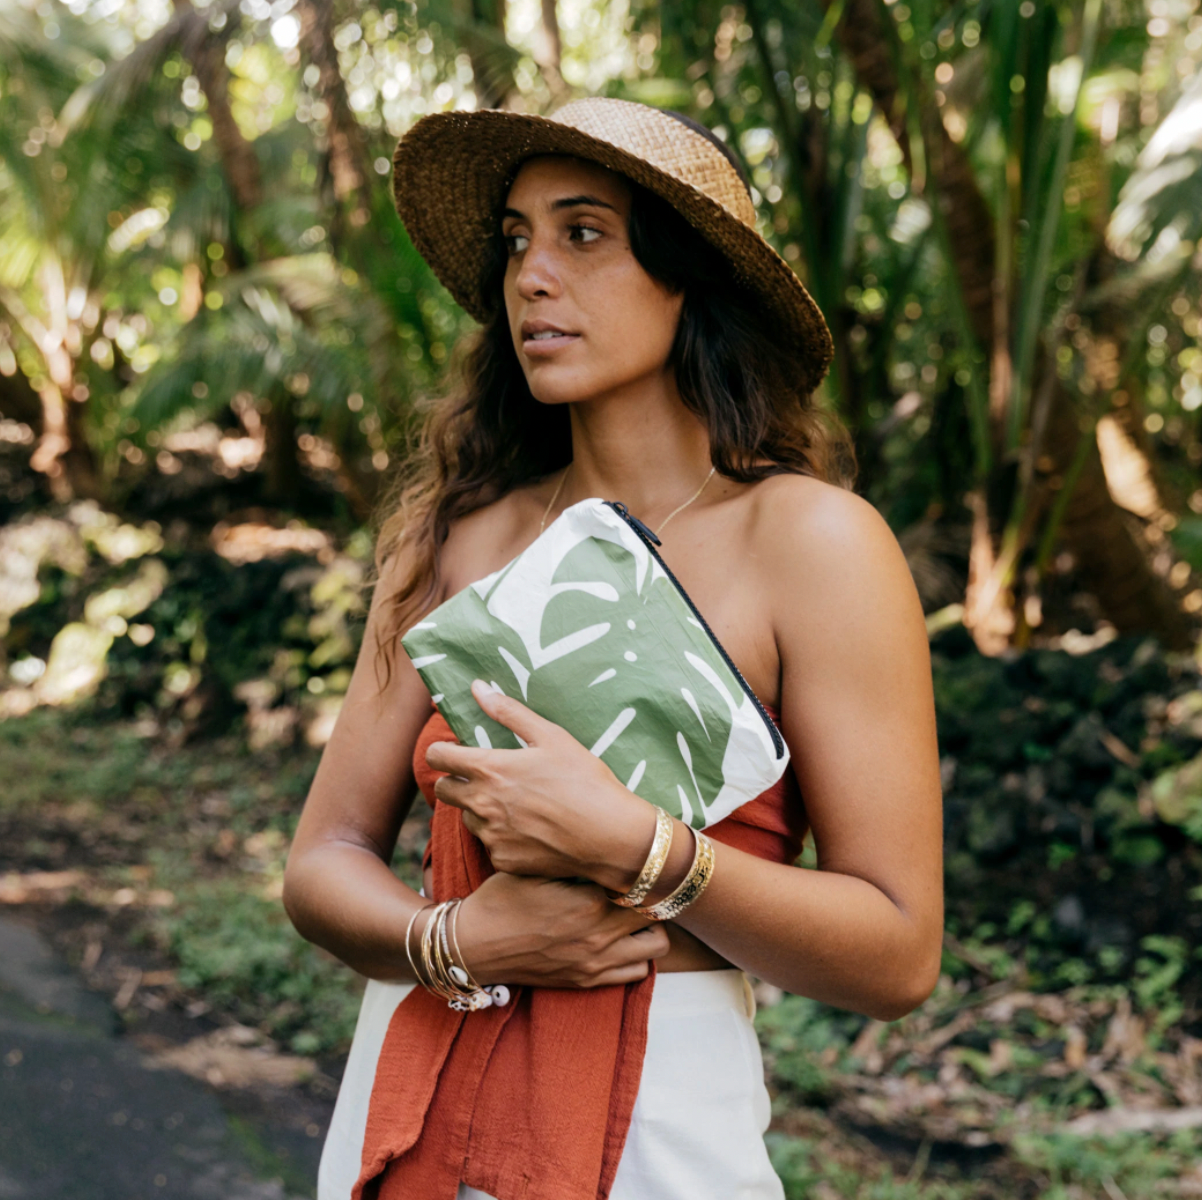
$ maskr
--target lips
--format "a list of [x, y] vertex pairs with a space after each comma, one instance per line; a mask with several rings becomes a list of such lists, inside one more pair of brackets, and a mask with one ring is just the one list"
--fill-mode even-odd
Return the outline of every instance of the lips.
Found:
[[579, 340], [580, 334], [562, 328], [549, 321], [539, 319], [524, 321], [521, 326], [522, 346], [524, 352], [529, 355], [542, 356], [563, 348]]
[[529, 340], [539, 335], [553, 335], [576, 336], [575, 332], [544, 318], [528, 318], [521, 323], [520, 331], [523, 340]]

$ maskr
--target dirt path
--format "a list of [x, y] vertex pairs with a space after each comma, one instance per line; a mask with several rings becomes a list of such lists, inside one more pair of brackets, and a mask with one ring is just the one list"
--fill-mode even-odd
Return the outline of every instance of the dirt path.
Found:
[[321, 1141], [314, 1125], [296, 1153], [278, 1154], [278, 1130], [269, 1129], [246, 1096], [223, 1096], [201, 1081], [164, 1066], [161, 1055], [149, 1054], [121, 1035], [121, 1024], [107, 999], [86, 988], [29, 921], [0, 914], [0, 1200], [297, 1200], [310, 1195]]

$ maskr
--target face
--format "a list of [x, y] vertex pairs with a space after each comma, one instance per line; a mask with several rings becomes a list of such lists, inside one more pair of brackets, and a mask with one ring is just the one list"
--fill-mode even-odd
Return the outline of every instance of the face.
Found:
[[664, 373], [683, 304], [683, 295], [671, 292], [646, 272], [634, 256], [627, 233], [632, 191], [624, 177], [597, 164], [563, 156], [541, 156], [523, 162], [507, 196], [502, 225], [508, 256], [504, 285], [504, 296], [513, 343], [533, 396], [542, 403], [568, 403], [597, 398]]

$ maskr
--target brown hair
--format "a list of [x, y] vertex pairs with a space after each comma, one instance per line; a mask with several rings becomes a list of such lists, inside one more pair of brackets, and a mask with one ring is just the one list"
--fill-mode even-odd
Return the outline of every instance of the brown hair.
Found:
[[[668, 202], [631, 180], [630, 242], [635, 258], [652, 277], [685, 298], [669, 361], [682, 402], [708, 425], [712, 463], [720, 474], [740, 482], [754, 482], [777, 474], [801, 474], [849, 487], [855, 475], [851, 442], [839, 419], [817, 407], [798, 381], [807, 375], [793, 349], [776, 338], [762, 308], [738, 283], [726, 259]], [[499, 219], [485, 289], [498, 300], [492, 318], [459, 345], [455, 358], [456, 386], [429, 406], [414, 449], [382, 523], [377, 546], [378, 568], [403, 544], [413, 556], [408, 574], [388, 601], [390, 618], [378, 637], [386, 680], [395, 642], [407, 627], [439, 599], [439, 553], [453, 521], [565, 466], [572, 457], [568, 406], [542, 406], [530, 392], [512, 343], [502, 291], [507, 256]]]

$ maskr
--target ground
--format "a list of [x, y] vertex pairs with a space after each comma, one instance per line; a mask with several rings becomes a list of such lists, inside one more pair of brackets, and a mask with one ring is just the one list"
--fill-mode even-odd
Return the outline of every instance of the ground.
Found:
[[[301, 743], [250, 750], [239, 733], [174, 740], [131, 720], [40, 710], [0, 724], [5, 786], [0, 802], [0, 1088], [0, 1198], [128, 1200], [168, 1195], [254, 1200], [313, 1196], [317, 1162], [357, 1008], [361, 980], [293, 932], [278, 903], [282, 862], [318, 753]], [[900, 1023], [870, 1022], [762, 987], [759, 1027], [776, 1104], [770, 1145], [790, 1200], [1071, 1200], [1202, 1195], [1202, 1040], [1190, 1035], [1177, 1007], [1172, 940], [1161, 958], [1148, 951], [1129, 986], [1036, 982], [1032, 966], [987, 938], [951, 936], [940, 986], [928, 1004]], [[425, 808], [418, 804], [403, 831], [393, 867], [414, 879], [427, 830]]]

